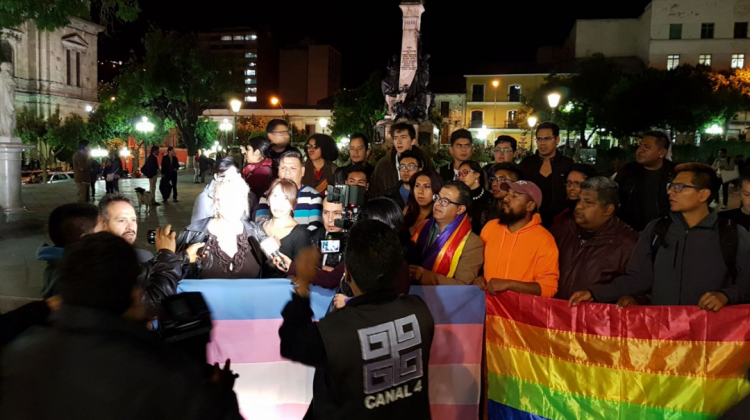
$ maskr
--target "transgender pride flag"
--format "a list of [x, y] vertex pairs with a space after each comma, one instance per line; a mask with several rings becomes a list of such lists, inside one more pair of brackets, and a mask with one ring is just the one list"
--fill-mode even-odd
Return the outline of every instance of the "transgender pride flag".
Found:
[[[314, 369], [281, 358], [279, 354], [279, 341], [278, 330], [282, 322], [281, 311], [291, 297], [289, 280], [196, 280], [181, 282], [179, 291], [200, 291], [210, 307], [214, 321], [213, 339], [208, 348], [208, 358], [211, 363], [232, 359], [232, 369], [240, 375], [234, 387], [245, 419], [302, 419], [312, 398], [312, 384]], [[423, 298], [432, 312], [435, 323], [435, 334], [431, 350], [430, 369], [430, 398], [433, 420], [454, 420], [476, 418], [479, 402], [485, 297], [483, 292], [472, 286], [413, 286], [410, 292]], [[316, 318], [323, 318], [333, 295], [332, 291], [313, 286], [311, 303]]]

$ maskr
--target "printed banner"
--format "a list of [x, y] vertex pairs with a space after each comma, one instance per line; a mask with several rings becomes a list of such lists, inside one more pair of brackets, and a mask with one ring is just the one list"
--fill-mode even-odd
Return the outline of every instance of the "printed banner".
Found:
[[489, 419], [691, 419], [714, 419], [749, 393], [750, 386], [745, 376], [750, 360], [750, 305], [729, 306], [716, 313], [704, 311], [692, 306], [618, 308], [614, 305], [584, 304], [569, 309], [566, 301], [507, 292], [487, 297], [486, 341], [488, 376]]
[[[243, 415], [249, 420], [302, 419], [312, 398], [312, 382], [314, 369], [280, 358], [278, 330], [282, 323], [281, 310], [291, 298], [290, 280], [194, 280], [180, 282], [180, 291], [197, 291], [202, 293], [211, 310], [214, 321], [213, 337], [208, 349], [209, 362], [222, 362], [228, 358], [232, 360], [232, 369], [241, 375], [234, 386]], [[474, 286], [413, 286], [410, 293], [421, 296], [429, 307], [435, 322], [435, 332], [430, 358], [430, 395], [432, 418], [436, 420], [459, 420], [477, 418], [480, 389], [482, 346], [485, 311], [484, 293]], [[333, 295], [332, 291], [312, 286], [311, 303], [316, 318], [323, 318]]]

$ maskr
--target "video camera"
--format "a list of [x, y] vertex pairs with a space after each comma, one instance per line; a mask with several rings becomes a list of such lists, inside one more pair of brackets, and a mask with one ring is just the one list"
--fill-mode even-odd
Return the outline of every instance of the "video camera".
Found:
[[206, 363], [206, 346], [209, 341], [212, 328], [212, 322], [211, 313], [201, 293], [197, 292], [186, 292], [170, 296], [163, 299], [158, 306], [159, 310], [158, 325], [158, 332], [164, 342], [169, 344], [202, 363]]
[[342, 229], [349, 230], [352, 226], [361, 216], [360, 210], [365, 202], [365, 188], [360, 186], [352, 185], [329, 185], [326, 196], [329, 202], [342, 204], [344, 211], [341, 219], [335, 220], [335, 226]]

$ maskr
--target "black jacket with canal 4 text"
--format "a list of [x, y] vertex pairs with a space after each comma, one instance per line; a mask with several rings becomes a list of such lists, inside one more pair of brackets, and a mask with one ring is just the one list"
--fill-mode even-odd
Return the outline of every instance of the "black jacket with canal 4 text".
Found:
[[279, 331], [282, 357], [316, 367], [313, 385], [313, 399], [304, 420], [342, 420], [347, 419], [368, 420], [391, 419], [429, 420], [430, 416], [428, 363], [434, 332], [434, 321], [426, 304], [419, 296], [399, 295], [394, 291], [366, 294], [352, 298], [343, 309], [330, 313], [317, 324], [313, 323], [309, 299], [295, 295], [282, 312], [284, 322]]

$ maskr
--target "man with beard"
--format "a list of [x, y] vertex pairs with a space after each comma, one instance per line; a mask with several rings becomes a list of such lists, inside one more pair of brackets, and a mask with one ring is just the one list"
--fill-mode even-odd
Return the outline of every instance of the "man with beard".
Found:
[[509, 290], [521, 293], [551, 297], [557, 292], [559, 275], [558, 260], [558, 249], [553, 236], [541, 225], [542, 221], [538, 211], [542, 201], [542, 193], [538, 186], [529, 181], [505, 182], [500, 188], [508, 192], [503, 201], [498, 220], [489, 221], [482, 231], [481, 238], [485, 242], [484, 258], [484, 275], [474, 280], [476, 285], [492, 294]]
[[494, 164], [488, 172], [489, 176], [490, 192], [493, 198], [488, 207], [482, 212], [481, 219], [481, 224], [483, 225], [492, 220], [498, 219], [504, 198], [509, 194], [500, 187], [507, 182], [514, 182], [518, 181], [523, 177], [520, 169], [516, 164], [509, 162]]

